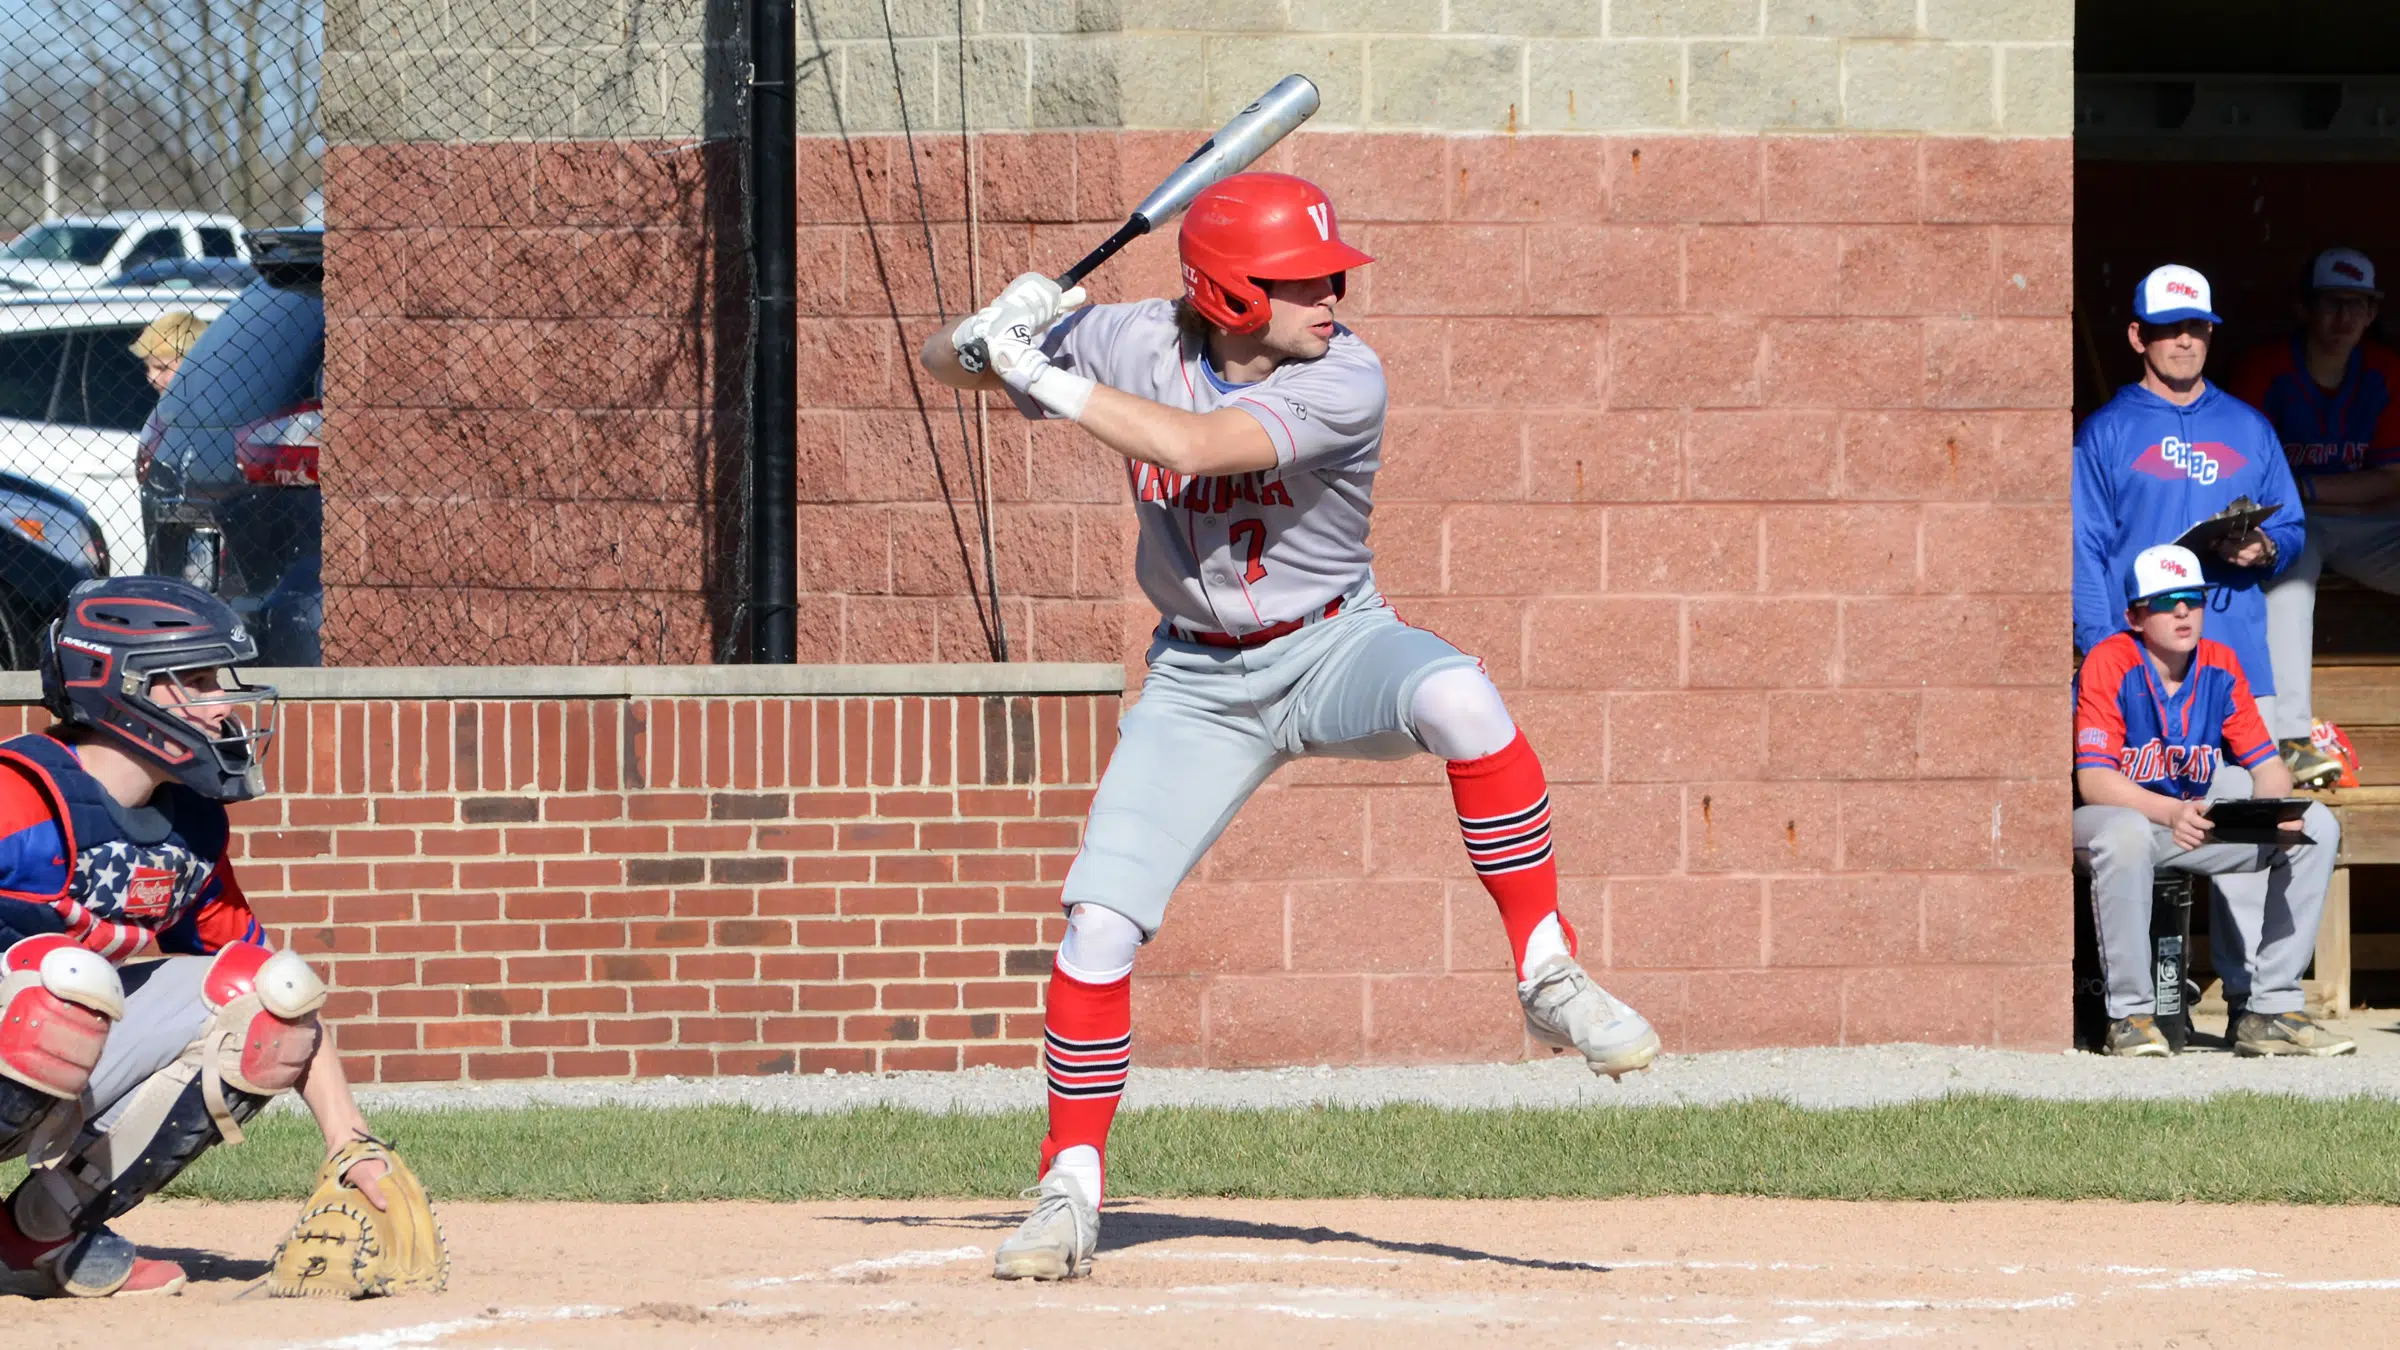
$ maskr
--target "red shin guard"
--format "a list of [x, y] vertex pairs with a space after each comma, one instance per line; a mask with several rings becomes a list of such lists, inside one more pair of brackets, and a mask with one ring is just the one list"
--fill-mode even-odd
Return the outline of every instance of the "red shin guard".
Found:
[[1104, 984], [1087, 984], [1054, 968], [1048, 987], [1045, 1017], [1044, 1063], [1048, 1082], [1048, 1132], [1041, 1145], [1039, 1172], [1046, 1173], [1061, 1150], [1087, 1144], [1105, 1156], [1107, 1136], [1126, 1081], [1130, 1059], [1130, 977]]
[[[1549, 795], [1541, 764], [1520, 730], [1507, 747], [1481, 759], [1450, 762], [1447, 767], [1457, 815], [1470, 861], [1498, 907], [1520, 975], [1529, 938], [1544, 919], [1558, 913], [1557, 873], [1552, 854]], [[1575, 950], [1576, 937], [1561, 915], [1560, 921], [1570, 953]]]

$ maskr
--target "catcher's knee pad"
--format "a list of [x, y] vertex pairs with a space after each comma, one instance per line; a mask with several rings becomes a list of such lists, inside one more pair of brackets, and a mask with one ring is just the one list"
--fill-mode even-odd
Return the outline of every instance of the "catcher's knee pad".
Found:
[[110, 1023], [123, 1014], [123, 990], [115, 970], [105, 960], [60, 935], [48, 934], [18, 940], [0, 955], [0, 1157], [11, 1156], [35, 1134], [44, 1120], [77, 1102], [100, 1059]]
[[203, 999], [215, 1014], [199, 1039], [202, 1097], [229, 1143], [241, 1142], [239, 1126], [231, 1119], [225, 1088], [268, 1098], [293, 1087], [303, 1075], [322, 1034], [315, 1014], [326, 999], [326, 986], [305, 961], [289, 951], [272, 953], [251, 943], [234, 943], [220, 951], [203, 985]]
[[172, 1063], [146, 1079], [77, 1140], [73, 1154], [58, 1166], [38, 1171], [40, 1200], [54, 1220], [88, 1232], [124, 1213], [159, 1190], [216, 1142], [241, 1143], [241, 1125], [301, 1078], [321, 1034], [314, 1014], [326, 996], [321, 980], [298, 956], [239, 942], [219, 953], [203, 981], [202, 998], [211, 1014], [198, 1035]]

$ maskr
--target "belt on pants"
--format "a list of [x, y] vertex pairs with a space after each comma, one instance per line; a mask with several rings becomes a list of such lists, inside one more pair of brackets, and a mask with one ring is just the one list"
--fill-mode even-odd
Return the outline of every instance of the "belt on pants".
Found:
[[1221, 649], [1252, 649], [1297, 631], [1310, 624], [1335, 617], [1342, 612], [1343, 598], [1337, 597], [1327, 605], [1321, 613], [1270, 625], [1251, 633], [1239, 635], [1194, 631], [1162, 620], [1160, 632], [1170, 639]]

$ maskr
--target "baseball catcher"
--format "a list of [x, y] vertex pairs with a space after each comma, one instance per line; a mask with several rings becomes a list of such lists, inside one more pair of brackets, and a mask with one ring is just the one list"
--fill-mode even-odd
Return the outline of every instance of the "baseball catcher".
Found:
[[[1648, 1021], [1595, 984], [1576, 960], [1576, 932], [1560, 914], [1545, 773], [1478, 661], [1431, 632], [1405, 624], [1382, 599], [1367, 542], [1386, 403], [1385, 373], [1374, 351], [1335, 318], [1348, 271], [1372, 260], [1342, 239], [1331, 202], [1313, 183], [1279, 173], [1239, 173], [1200, 193], [1180, 227], [1183, 298], [1076, 309], [1084, 297], [1034, 273], [1016, 278], [991, 305], [925, 345], [921, 363], [952, 387], [1005, 392], [1028, 417], [1072, 420], [1125, 459], [1140, 526], [1137, 578], [1161, 614], [1140, 699], [1125, 716], [1062, 895], [1069, 923], [1048, 988], [1044, 1026], [1049, 1118], [1036, 1209], [996, 1255], [997, 1276], [1059, 1280], [1087, 1273], [1095, 1250], [1106, 1138], [1131, 1062], [1130, 976], [1137, 950], [1161, 925], [1169, 897], [1253, 791], [1283, 762], [1310, 755], [1389, 759], [1426, 751], [1445, 758], [1467, 859], [1498, 906], [1513, 954], [1524, 1021], [1535, 1040], [1584, 1054], [1594, 1072], [1614, 1077], [1649, 1065], [1660, 1045]], [[972, 375], [956, 359], [959, 346], [984, 341], [990, 367]]]
[[[241, 1142], [243, 1125], [279, 1093], [296, 1089], [322, 1129], [329, 1157], [369, 1217], [349, 1256], [434, 1228], [420, 1192], [370, 1136], [318, 1014], [327, 988], [298, 954], [271, 951], [227, 860], [227, 804], [259, 795], [262, 753], [273, 733], [274, 689], [242, 685], [234, 669], [256, 658], [256, 644], [233, 611], [215, 596], [161, 577], [123, 577], [79, 585], [47, 635], [40, 660], [44, 703], [57, 722], [46, 732], [0, 742], [0, 1158], [25, 1155], [31, 1173], [0, 1206], [0, 1286], [12, 1292], [90, 1297], [178, 1292], [187, 1277], [175, 1263], [143, 1257], [108, 1224], [165, 1186], [212, 1144]], [[362, 1263], [373, 1276], [387, 1275], [379, 1257]]]

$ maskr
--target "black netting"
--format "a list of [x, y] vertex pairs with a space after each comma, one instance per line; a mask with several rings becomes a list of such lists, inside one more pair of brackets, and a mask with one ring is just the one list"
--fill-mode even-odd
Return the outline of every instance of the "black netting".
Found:
[[0, 661], [27, 666], [34, 633], [74, 581], [100, 571], [176, 575], [216, 591], [254, 618], [270, 665], [707, 662], [739, 647], [746, 288], [734, 7], [687, 0], [21, 0], [0, 10], [0, 237], [0, 613]]

